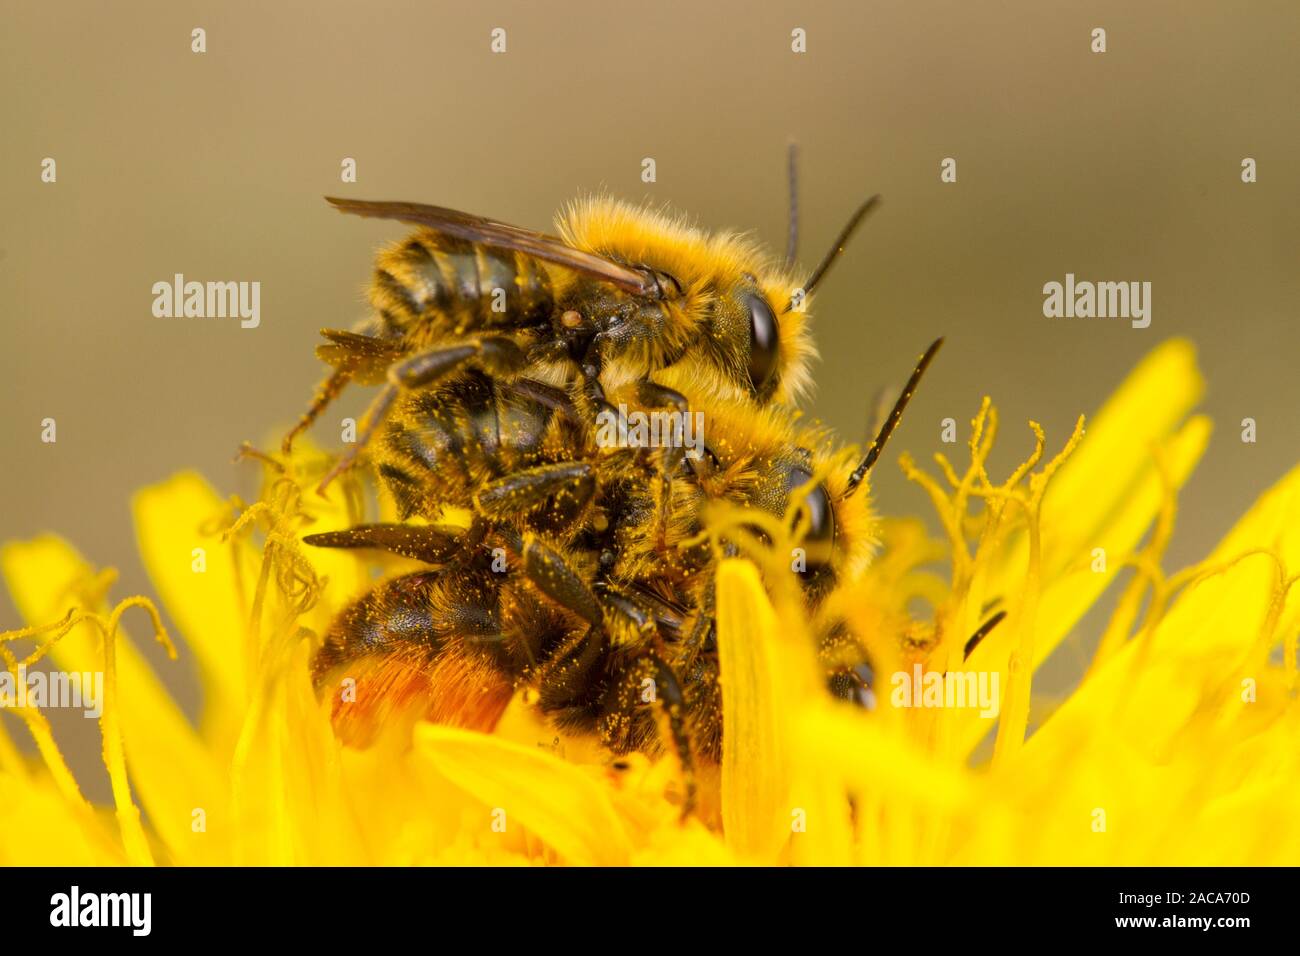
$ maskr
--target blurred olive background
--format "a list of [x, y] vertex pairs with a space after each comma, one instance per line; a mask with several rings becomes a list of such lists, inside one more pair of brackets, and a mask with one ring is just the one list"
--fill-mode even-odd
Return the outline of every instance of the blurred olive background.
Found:
[[[338, 216], [321, 195], [425, 200], [544, 229], [562, 202], [591, 189], [672, 204], [707, 226], [751, 229], [778, 250], [785, 244], [785, 144], [802, 145], [802, 260], [811, 267], [863, 196], [880, 191], [886, 202], [854, 240], [816, 299], [817, 391], [809, 410], [859, 442], [876, 389], [902, 383], [916, 356], [936, 334], [949, 338], [875, 478], [882, 511], [928, 513], [927, 503], [895, 467], [903, 447], [929, 459], [945, 416], [966, 425], [986, 392], [1000, 405], [1004, 424], [995, 466], [1009, 468], [1032, 447], [1025, 420], [1035, 416], [1058, 448], [1079, 412], [1093, 412], [1138, 358], [1170, 335], [1197, 342], [1217, 430], [1206, 458], [1185, 492], [1170, 563], [1199, 558], [1258, 495], [1300, 458], [1298, 278], [1300, 7], [1293, 1], [1046, 4], [1041, 2], [581, 2], [9, 3], [0, 42], [3, 215], [0, 220], [1, 539], [58, 530], [96, 563], [121, 568], [119, 595], [150, 589], [136, 556], [128, 505], [132, 491], [182, 468], [199, 468], [222, 493], [253, 491], [255, 468], [230, 461], [242, 439], [266, 443], [301, 412], [322, 372], [312, 352], [319, 327], [347, 327], [362, 316], [372, 250], [403, 227]], [[1044, 319], [1042, 285], [1069, 272], [1086, 279], [1152, 281], [1153, 323], [1142, 331], [1124, 321]], [[155, 319], [151, 286], [180, 272], [188, 279], [261, 282], [261, 327], [242, 330], [235, 319]], [[316, 432], [336, 446], [338, 418], [361, 409], [359, 389]], [[357, 159], [358, 183], [340, 183], [342, 158]], [[958, 160], [958, 182], [940, 183], [942, 158]], [[1258, 183], [1241, 183], [1242, 158], [1258, 160]], [[0, 596], [0, 627], [17, 625], [8, 594]], [[507, 30], [507, 53], [488, 51], [492, 28]], [[1239, 422], [1257, 419], [1258, 443], [1242, 444]], [[42, 158], [57, 159], [57, 184], [40, 182]], [[1090, 52], [1092, 28], [1106, 28], [1108, 53]], [[41, 443], [41, 419], [57, 419], [57, 444]], [[207, 53], [191, 53], [192, 28], [207, 30]], [[658, 182], [641, 183], [642, 158], [656, 159]], [[793, 28], [807, 30], [807, 53], [790, 52]], [[190, 695], [192, 674], [170, 679]]]

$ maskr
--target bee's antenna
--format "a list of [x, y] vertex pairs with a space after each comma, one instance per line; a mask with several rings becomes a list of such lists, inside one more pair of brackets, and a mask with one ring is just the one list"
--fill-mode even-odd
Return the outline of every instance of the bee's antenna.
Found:
[[945, 340], [940, 338], [934, 341], [920, 358], [905, 386], [887, 418], [869, 447], [863, 460], [854, 471], [850, 477], [844, 497], [852, 495], [876, 461], [884, 447], [899, 423], [900, 419], [924, 373]]
[[797, 183], [798, 147], [796, 143], [791, 141], [788, 146], [788, 189], [789, 195], [788, 218], [788, 237], [785, 261], [787, 266], [793, 266], [797, 254], [798, 236], [798, 196]]
[[869, 411], [869, 416], [863, 432], [863, 439], [869, 441], [879, 430], [885, 420], [890, 407], [890, 389], [885, 386], [876, 391], [868, 407]]
[[[882, 198], [877, 194], [864, 201], [855, 211], [841, 231], [834, 244], [816, 268], [811, 276], [804, 284], [801, 291], [805, 298], [811, 294], [836, 259], [843, 251], [848, 241], [867, 214], [880, 204]], [[793, 298], [784, 311], [789, 312], [796, 304]]]

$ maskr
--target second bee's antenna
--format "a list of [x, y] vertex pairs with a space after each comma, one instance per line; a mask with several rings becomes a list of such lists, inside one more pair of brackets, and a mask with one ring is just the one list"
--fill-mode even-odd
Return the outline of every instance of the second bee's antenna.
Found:
[[854, 471], [850, 477], [844, 497], [852, 495], [875, 463], [884, 447], [898, 425], [900, 419], [924, 373], [945, 340], [940, 338], [934, 341], [921, 357], [887, 418], [869, 447], [863, 460]]
[[[804, 298], [810, 295], [823, 278], [833, 263], [844, 250], [846, 244], [867, 214], [880, 204], [881, 198], [878, 194], [870, 197], [857, 208], [841, 231], [832, 247], [815, 269], [811, 276], [804, 284], [801, 290]], [[784, 311], [789, 312], [797, 304], [793, 298]]]
[[791, 140], [788, 146], [788, 237], [785, 261], [787, 266], [793, 266], [797, 252], [798, 238], [798, 207], [797, 174], [798, 150], [797, 144]]

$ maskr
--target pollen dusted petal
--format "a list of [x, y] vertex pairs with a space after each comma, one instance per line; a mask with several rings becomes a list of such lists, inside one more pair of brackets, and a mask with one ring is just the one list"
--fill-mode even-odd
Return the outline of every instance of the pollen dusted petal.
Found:
[[550, 846], [566, 861], [578, 865], [625, 865], [631, 853], [630, 839], [598, 776], [543, 751], [475, 732], [423, 723], [416, 728], [416, 747], [443, 776], [484, 803], [481, 825], [485, 833], [490, 833], [490, 810], [504, 809], [507, 829], [516, 821]]
[[786, 712], [784, 695], [779, 695], [778, 620], [753, 564], [733, 558], [719, 564], [717, 583], [718, 643], [724, 718], [722, 785], [723, 825], [727, 843], [741, 858], [773, 863], [790, 835], [789, 744], [786, 734], [792, 715]]

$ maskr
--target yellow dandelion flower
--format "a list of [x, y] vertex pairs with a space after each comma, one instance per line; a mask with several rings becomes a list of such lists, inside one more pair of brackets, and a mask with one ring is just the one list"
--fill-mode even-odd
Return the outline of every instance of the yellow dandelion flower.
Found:
[[[1207, 445], [1209, 422], [1191, 413], [1202, 388], [1190, 345], [1175, 340], [1152, 352], [1089, 425], [1050, 443], [1036, 424], [1031, 459], [998, 482], [985, 466], [999, 426], [988, 399], [975, 417], [964, 467], [938, 456], [933, 471], [901, 459], [935, 504], [946, 539], [932, 540], [918, 519], [885, 519], [877, 560], [832, 595], [812, 621], [784, 575], [762, 577], [764, 551], [722, 562], [718, 574], [718, 638], [726, 736], [721, 768], [703, 780], [700, 811], [682, 820], [680, 770], [672, 757], [610, 761], [592, 742], [556, 735], [521, 696], [491, 734], [420, 723], [410, 740], [387, 735], [366, 751], [341, 747], [308, 678], [309, 652], [336, 612], [370, 583], [371, 569], [346, 552], [299, 548], [302, 533], [344, 527], [357, 519], [356, 489], [341, 483], [326, 500], [302, 492], [313, 485], [313, 455], [301, 452], [250, 507], [223, 500], [196, 474], [182, 474], [138, 493], [132, 505], [140, 548], [157, 593], [184, 640], [173, 646], [148, 598], [106, 601], [112, 580], [54, 535], [4, 546], [0, 566], [28, 627], [0, 635], [5, 674], [49, 658], [57, 669], [104, 673], [103, 755], [114, 807], [92, 806], [67, 764], [39, 706], [16, 707], [36, 746], [29, 754], [0, 728], [0, 864], [48, 864], [1210, 864], [1300, 863], [1300, 823], [1289, 809], [1300, 766], [1295, 639], [1300, 631], [1300, 468], [1267, 492], [1202, 564], [1170, 575], [1159, 564], [1176, 518], [1176, 495]], [[1130, 574], [1080, 685], [1054, 708], [1033, 695], [1033, 674], [1121, 573]], [[834, 618], [868, 647], [875, 666], [875, 710], [856, 709], [829, 698], [810, 648], [811, 635]], [[123, 626], [139, 621], [201, 677], [203, 710], [190, 721]]]

